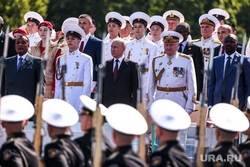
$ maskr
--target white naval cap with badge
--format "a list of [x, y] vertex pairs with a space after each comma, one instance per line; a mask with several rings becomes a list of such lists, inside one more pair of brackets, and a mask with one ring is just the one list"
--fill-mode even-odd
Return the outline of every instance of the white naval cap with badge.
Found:
[[71, 18], [67, 18], [66, 21], [65, 19], [61, 27], [61, 31], [64, 32], [64, 29], [66, 26], [71, 24], [72, 25], [78, 25], [79, 21], [79, 19], [74, 17], [69, 17]]
[[222, 129], [229, 132], [242, 132], [248, 129], [249, 125], [249, 122], [244, 113], [234, 106], [230, 104], [224, 103], [219, 103], [212, 107], [210, 111], [210, 118], [217, 128]]
[[55, 127], [66, 127], [71, 126], [77, 123], [79, 119], [79, 117], [78, 113], [73, 106], [66, 102], [62, 100], [58, 99], [50, 99], [43, 102], [42, 115], [42, 119], [50, 125], [54, 126]]
[[216, 8], [212, 9], [207, 13], [214, 16], [219, 20], [226, 20], [230, 18], [230, 15], [224, 10], [219, 8]]
[[133, 13], [131, 16], [130, 14], [129, 20], [131, 25], [134, 25], [134, 23], [141, 23], [145, 25], [145, 27], [150, 28], [151, 23], [151, 19], [150, 18], [146, 13], [142, 12], [137, 12]]
[[113, 22], [117, 24], [122, 28], [120, 29], [122, 29], [126, 27], [126, 21], [121, 14], [120, 14], [116, 12], [109, 12], [105, 17], [106, 24], [107, 23]]
[[175, 31], [165, 31], [160, 34], [162, 35], [160, 35], [163, 40], [163, 42], [182, 42], [183, 40], [183, 36], [179, 33]]
[[86, 36], [86, 35], [83, 29], [77, 25], [71, 24], [67, 25], [66, 25], [63, 32], [64, 32], [65, 36], [72, 35], [82, 40], [85, 40]]
[[26, 23], [27, 22], [29, 21], [37, 23], [37, 25], [42, 22], [44, 21], [41, 15], [36, 12], [32, 11], [28, 12], [24, 15], [24, 19]]
[[[93, 114], [93, 112], [95, 112], [97, 104], [97, 102], [91, 98], [85, 95], [81, 95], [80, 98], [81, 101], [83, 105], [83, 108], [80, 114], [81, 115], [88, 115], [92, 116]], [[103, 104], [99, 104], [100, 109], [101, 111], [101, 113], [104, 117], [107, 114], [108, 110]]]
[[162, 17], [162, 16], [156, 15], [151, 17], [151, 23], [152, 21], [150, 28], [154, 25], [157, 25], [161, 27], [163, 31], [167, 31], [168, 29], [168, 22], [166, 21], [167, 20]]
[[206, 24], [211, 25], [215, 27], [215, 31], [216, 30], [219, 28], [220, 24], [219, 20], [215, 17], [212, 15], [208, 14], [204, 14], [199, 17], [199, 22], [200, 26], [202, 24]]
[[183, 23], [185, 19], [183, 15], [183, 14], [178, 11], [174, 10], [168, 10], [170, 11], [166, 11], [163, 15], [163, 18], [167, 20], [169, 19], [172, 20], [177, 20], [181, 23], [182, 21]]
[[29, 119], [30, 118], [34, 115], [34, 107], [30, 101], [23, 97], [16, 95], [6, 95], [1, 98], [0, 120], [8, 122], [18, 122]]
[[162, 99], [155, 101], [151, 106], [150, 112], [151, 110], [151, 116], [154, 122], [160, 127], [167, 130], [173, 131], [177, 131], [186, 129], [191, 125], [191, 121], [190, 117], [186, 111], [181, 106], [174, 102], [170, 100], [165, 99]]
[[106, 119], [107, 121], [114, 130], [124, 134], [131, 135], [139, 135], [144, 134], [147, 130], [148, 128], [146, 120], [144, 118], [139, 111], [138, 111], [134, 108], [128, 105], [124, 104], [112, 104], [108, 109], [107, 116], [106, 114]]

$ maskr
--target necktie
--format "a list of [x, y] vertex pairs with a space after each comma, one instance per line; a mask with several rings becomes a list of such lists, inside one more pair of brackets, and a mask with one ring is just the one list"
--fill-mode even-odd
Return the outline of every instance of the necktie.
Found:
[[118, 70], [118, 64], [119, 60], [118, 59], [114, 60], [116, 61], [116, 64], [114, 69], [113, 76], [114, 81], [115, 81]]
[[18, 61], [19, 61], [17, 67], [17, 71], [18, 71], [22, 63], [23, 59], [21, 56]]
[[222, 46], [222, 50], [221, 54], [224, 54], [224, 46]]
[[178, 52], [181, 53], [182, 53], [182, 48], [183, 44], [181, 43], [180, 42]]
[[80, 47], [79, 51], [80, 49], [80, 52], [83, 52], [84, 41], [82, 41]]
[[231, 57], [229, 55], [227, 58], [227, 61], [224, 74], [223, 85], [222, 96], [225, 97], [226, 97], [226, 77], [230, 67], [230, 61]]

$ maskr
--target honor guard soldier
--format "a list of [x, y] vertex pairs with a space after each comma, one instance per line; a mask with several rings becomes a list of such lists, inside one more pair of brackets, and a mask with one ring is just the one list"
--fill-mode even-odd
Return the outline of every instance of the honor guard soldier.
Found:
[[215, 148], [209, 153], [208, 153], [202, 161], [204, 162], [206, 167], [226, 167], [230, 166], [239, 167], [245, 167], [245, 164], [243, 159], [240, 153], [237, 149], [233, 144], [234, 139], [237, 132], [241, 132], [247, 130], [249, 126], [249, 123], [245, 115], [238, 109], [232, 105], [224, 103], [220, 103], [216, 105], [210, 110], [210, 117], [213, 123], [216, 127], [216, 138], [218, 142]]
[[178, 46], [179, 46], [179, 42], [183, 40], [182, 35], [177, 32], [173, 31], [166, 31], [161, 34], [164, 44], [165, 54], [158, 56], [153, 59], [151, 70], [149, 74], [149, 91], [148, 89], [149, 102], [147, 108], [149, 110], [151, 105], [155, 100], [162, 99], [166, 99], [171, 100], [177, 103], [181, 106], [190, 114], [195, 109], [196, 91], [196, 81], [194, 65], [192, 58], [182, 53], [177, 52]]
[[168, 30], [168, 23], [163, 17], [155, 15], [156, 16], [152, 16], [151, 19], [152, 22], [150, 27], [150, 31], [152, 38], [152, 42], [154, 42], [157, 46], [158, 50], [157, 51], [157, 56], [162, 55], [164, 52], [164, 44], [160, 35], [161, 35], [161, 33]]
[[201, 35], [202, 35], [201, 39], [193, 40], [191, 42], [201, 47], [202, 47], [204, 60], [204, 69], [207, 70], [208, 66], [210, 51], [211, 46], [213, 45], [214, 48], [222, 44], [221, 43], [221, 42], [213, 38], [213, 36], [212, 36], [214, 31], [217, 30], [220, 25], [220, 24], [217, 18], [211, 15], [207, 14], [202, 14], [199, 19], [199, 23], [201, 27]]
[[147, 91], [148, 85], [147, 86], [148, 80], [148, 73], [153, 57], [157, 56], [157, 45], [152, 42], [146, 39], [145, 38], [144, 34], [151, 24], [151, 20], [149, 16], [146, 14], [142, 12], [136, 12], [131, 15], [129, 19], [130, 23], [134, 26], [135, 39], [130, 42], [126, 44], [125, 57], [126, 58], [138, 63], [140, 67], [144, 62], [145, 64], [145, 72], [143, 76], [143, 97], [146, 98]]
[[147, 130], [148, 129], [146, 120], [144, 118], [137, 110], [130, 106], [123, 104], [115, 104], [109, 107], [106, 115], [106, 119], [108, 123], [109, 123], [113, 130], [113, 137], [114, 141], [117, 146], [117, 147], [113, 153], [109, 156], [104, 164], [104, 167], [145, 167], [146, 165], [144, 161], [134, 152], [131, 146], [131, 143], [134, 137], [134, 135], [140, 135], [144, 134]]
[[[68, 101], [79, 113], [82, 109], [82, 105], [80, 99], [79, 100], [80, 95], [90, 96], [91, 92], [92, 70], [92, 66], [93, 66], [91, 57], [79, 51], [78, 47], [81, 40], [81, 38], [85, 39], [85, 34], [83, 30], [79, 26], [75, 25], [67, 25], [64, 29], [64, 34], [66, 35], [66, 39], [69, 50], [68, 54], [64, 54], [57, 59], [57, 70], [55, 86], [55, 95], [54, 97], [58, 99], [62, 99], [62, 84], [64, 84], [65, 94]], [[63, 78], [61, 66], [65, 64], [67, 70], [65, 76], [65, 83], [62, 82], [62, 76]]]
[[78, 113], [73, 106], [66, 102], [62, 100], [56, 99], [49, 99], [43, 103], [42, 119], [47, 123], [47, 127], [48, 133], [52, 140], [53, 141], [45, 146], [44, 157], [44, 161], [47, 167], [65, 166], [74, 167], [84, 167], [84, 156], [79, 146], [76, 142], [71, 139], [71, 135], [70, 126], [71, 126], [77, 123], [79, 118]]
[[106, 15], [105, 20], [108, 25], [108, 33], [109, 33], [106, 38], [105, 38], [103, 42], [104, 42], [105, 48], [105, 60], [108, 60], [113, 58], [111, 54], [111, 45], [114, 39], [121, 38], [118, 35], [119, 31], [124, 28], [126, 27], [126, 21], [119, 13], [115, 12], [110, 12]]
[[33, 167], [38, 166], [38, 160], [36, 152], [33, 145], [25, 135], [24, 130], [24, 126], [27, 125], [28, 119], [32, 117], [34, 113], [34, 108], [32, 104], [26, 99], [20, 96], [16, 95], [8, 95], [1, 98], [1, 111], [0, 118], [2, 122], [2, 126], [5, 128], [7, 135], [7, 141], [2, 145], [0, 153], [0, 165], [3, 167], [18, 167], [22, 166], [29, 167]]
[[187, 129], [190, 126], [191, 122], [189, 115], [186, 112], [181, 106], [174, 102], [169, 100], [162, 99], [154, 102], [151, 107], [151, 114], [152, 118], [156, 125], [155, 128], [156, 135], [161, 142], [160, 146], [150, 157], [150, 166], [153, 167], [173, 166], [174, 167], [190, 167], [192, 166], [185, 151], [179, 143], [177, 139], [178, 137], [178, 131]]
[[119, 34], [122, 39], [126, 42], [130, 42], [132, 39], [130, 35], [130, 34], [132, 30], [132, 26], [129, 21], [129, 17], [127, 16], [122, 16], [126, 21], [126, 27], [120, 30]]
[[41, 15], [35, 12], [31, 11], [29, 12], [28, 12], [24, 15], [24, 19], [27, 24], [27, 29], [29, 33], [30, 34], [26, 37], [28, 37], [30, 42], [30, 47], [33, 46], [37, 45], [37, 44], [41, 39], [38, 33], [38, 25], [42, 22], [44, 21]]
[[[91, 152], [92, 148], [91, 139], [94, 132], [93, 129], [93, 112], [95, 112], [97, 104], [96, 105], [96, 101], [95, 101], [89, 97], [88, 97], [84, 95], [80, 96], [81, 101], [83, 104], [83, 108], [80, 114], [81, 116], [80, 123], [81, 121], [81, 130], [84, 131], [84, 135], [83, 136], [76, 139], [75, 140], [80, 146], [81, 149], [84, 155], [85, 161], [85, 167], [89, 167], [93, 166], [93, 164], [91, 156]], [[113, 148], [108, 139], [104, 136], [103, 135], [104, 139], [105, 145], [107, 149], [105, 150], [106, 152], [106, 157], [110, 155], [113, 149]], [[107, 109], [104, 105], [100, 104], [99, 105], [101, 109], [101, 114], [105, 116]]]
[[[239, 145], [238, 149], [242, 155], [247, 167], [250, 167], [250, 128], [247, 128], [249, 129], [243, 132], [243, 133], [248, 136], [246, 141], [243, 143]], [[247, 109], [245, 113], [246, 116], [249, 122], [250, 122], [250, 97], [248, 97], [248, 104]]]

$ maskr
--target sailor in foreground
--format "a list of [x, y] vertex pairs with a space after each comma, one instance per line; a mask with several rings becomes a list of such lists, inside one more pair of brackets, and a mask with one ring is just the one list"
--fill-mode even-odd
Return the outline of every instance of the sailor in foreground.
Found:
[[[239, 151], [242, 155], [247, 167], [250, 167], [250, 126], [246, 131], [242, 132], [246, 135], [248, 135], [247, 140], [243, 143], [239, 145], [238, 149]], [[250, 122], [250, 97], [249, 95], [247, 102], [248, 100], [247, 109], [245, 113], [246, 116], [249, 122]]]
[[205, 157], [202, 161], [204, 162], [206, 167], [226, 167], [230, 166], [239, 167], [245, 167], [245, 164], [243, 159], [240, 153], [237, 149], [233, 144], [234, 138], [237, 133], [237, 132], [241, 132], [247, 130], [249, 126], [249, 123], [245, 115], [238, 109], [232, 105], [224, 103], [220, 103], [216, 105], [210, 110], [210, 117], [212, 121], [216, 127], [216, 131], [215, 135], [218, 142], [214, 150], [213, 150], [205, 156]]
[[202, 14], [199, 19], [199, 23], [201, 28], [201, 35], [202, 35], [201, 39], [192, 40], [191, 42], [201, 47], [202, 47], [204, 60], [204, 69], [207, 70], [208, 66], [210, 51], [210, 47], [213, 45], [214, 48], [220, 45], [221, 45], [221, 43], [220, 41], [213, 38], [213, 36], [212, 36], [214, 31], [217, 30], [220, 25], [220, 24], [217, 18], [211, 15], [207, 14]]
[[135, 39], [130, 42], [126, 44], [125, 57], [126, 58], [136, 62], [141, 66], [144, 62], [145, 64], [145, 72], [143, 76], [143, 97], [146, 98], [147, 91], [148, 85], [147, 86], [148, 80], [148, 75], [149, 69], [151, 66], [153, 57], [157, 56], [157, 45], [150, 41], [146, 39], [145, 38], [144, 34], [151, 24], [151, 20], [149, 16], [146, 14], [142, 12], [135, 12], [130, 16], [129, 20], [131, 24], [134, 27]]
[[105, 60], [108, 60], [113, 58], [111, 54], [111, 45], [114, 39], [121, 38], [118, 35], [118, 34], [120, 31], [122, 29], [126, 27], [126, 21], [119, 13], [115, 12], [110, 12], [105, 16], [105, 20], [108, 25], [108, 33], [109, 33], [106, 38], [105, 38], [103, 42], [104, 42], [105, 48]]
[[0, 165], [3, 167], [18, 167], [22, 166], [29, 167], [33, 167], [38, 166], [38, 158], [32, 143], [28, 139], [25, 135], [24, 130], [25, 125], [27, 125], [28, 119], [32, 117], [34, 113], [34, 108], [32, 104], [26, 99], [20, 96], [16, 95], [8, 95], [1, 98], [1, 109], [0, 118], [2, 122], [2, 126], [5, 128], [7, 135], [7, 141], [2, 145], [0, 153]]
[[131, 143], [134, 137], [134, 135], [139, 135], [144, 134], [147, 130], [148, 129], [147, 124], [144, 118], [137, 110], [130, 106], [123, 104], [115, 104], [109, 107], [106, 115], [106, 119], [107, 121], [113, 129], [113, 137], [114, 141], [117, 146], [116, 150], [108, 157], [104, 165], [104, 167], [142, 167], [146, 166], [145, 162], [132, 150]]
[[31, 11], [29, 12], [28, 12], [24, 15], [24, 19], [27, 24], [27, 29], [29, 33], [30, 34], [26, 37], [28, 37], [30, 42], [30, 47], [33, 46], [37, 45], [37, 44], [41, 39], [38, 33], [38, 25], [42, 22], [44, 21], [41, 15], [35, 12]]
[[167, 166], [180, 167], [190, 167], [192, 166], [185, 151], [184, 150], [177, 140], [179, 131], [187, 129], [190, 126], [191, 122], [189, 115], [186, 112], [181, 106], [174, 102], [169, 100], [162, 99], [154, 102], [151, 107], [151, 114], [152, 118], [156, 125], [155, 128], [156, 135], [161, 142], [160, 146], [150, 157], [150, 166], [153, 167]]
[[196, 79], [194, 65], [192, 57], [186, 55], [182, 53], [177, 52], [179, 44], [183, 39], [182, 35], [180, 33], [173, 31], [166, 31], [161, 34], [162, 39], [163, 38], [165, 54], [163, 54], [154, 58], [152, 64], [151, 69], [149, 73], [149, 81], [148, 85], [149, 89], [148, 90], [149, 102], [147, 108], [148, 111], [153, 102], [159, 99], [166, 99], [171, 100], [177, 103], [185, 109], [187, 113], [191, 114], [195, 108], [196, 94]]
[[52, 140], [53, 141], [45, 146], [44, 157], [44, 161], [47, 167], [55, 167], [60, 166], [64, 167], [68, 166], [73, 167], [84, 167], [85, 165], [84, 156], [79, 146], [76, 142], [71, 139], [71, 135], [70, 126], [71, 126], [77, 123], [79, 118], [78, 113], [73, 106], [66, 102], [62, 100], [56, 99], [49, 99], [43, 103], [42, 119], [47, 123], [47, 127], [48, 133]]
[[79, 51], [78, 47], [81, 40], [81, 38], [85, 38], [85, 34], [82, 28], [76, 25], [67, 25], [64, 29], [64, 34], [66, 35], [66, 39], [69, 50], [68, 53], [58, 57], [57, 62], [57, 69], [55, 87], [55, 94], [54, 98], [62, 99], [62, 92], [61, 94], [63, 84], [62, 79], [63, 75], [62, 74], [62, 68], [61, 70], [62, 65], [66, 64], [66, 68], [67, 70], [65, 76], [65, 88], [66, 97], [69, 103], [79, 112], [82, 110], [82, 104], [79, 98], [80, 95], [90, 96], [91, 92], [92, 70], [93, 65], [92, 63], [92, 59], [90, 56]]
[[[81, 101], [83, 104], [83, 108], [80, 114], [81, 116], [80, 123], [81, 121], [81, 130], [84, 131], [84, 135], [83, 136], [76, 139], [75, 140], [79, 145], [84, 155], [85, 161], [85, 167], [89, 167], [93, 166], [93, 161], [91, 155], [92, 146], [91, 139], [94, 131], [93, 130], [93, 113], [95, 112], [97, 104], [96, 105], [96, 101], [95, 101], [89, 97], [84, 95], [83, 95], [81, 96], [80, 97]], [[104, 136], [103, 135], [105, 144], [106, 147], [105, 154], [106, 157], [110, 155], [113, 149], [113, 148], [111, 144], [108, 139]], [[100, 104], [99, 105], [101, 109], [101, 114], [104, 115], [106, 114], [107, 110], [107, 109], [104, 105]]]

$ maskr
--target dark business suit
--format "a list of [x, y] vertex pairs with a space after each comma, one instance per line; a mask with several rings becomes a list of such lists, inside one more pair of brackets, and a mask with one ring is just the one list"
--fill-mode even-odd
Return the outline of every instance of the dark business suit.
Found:
[[83, 51], [83, 53], [87, 54], [92, 57], [93, 65], [93, 81], [97, 81], [97, 71], [96, 69], [98, 65], [99, 65], [101, 61], [101, 57], [102, 41], [99, 39], [90, 35], [90, 36], [85, 47]]
[[[223, 80], [225, 55], [224, 54], [215, 58], [214, 57], [214, 61], [209, 81], [208, 88], [208, 104], [209, 106], [217, 104], [222, 102], [222, 101]], [[249, 78], [250, 70], [250, 58], [246, 57], [244, 57], [243, 65], [242, 68], [242, 72], [239, 79], [238, 95], [239, 103], [239, 107], [241, 110], [243, 106], [247, 104], [247, 97], [250, 96], [250, 76]], [[232, 92], [232, 89], [235, 83], [236, 73], [236, 65], [241, 62], [240, 61], [241, 55], [237, 52], [235, 52], [233, 59], [226, 77], [225, 84], [226, 82], [226, 96], [224, 100], [225, 103], [230, 103], [231, 96]]]
[[[214, 48], [214, 57], [219, 56], [220, 56], [219, 53], [220, 55], [220, 50], [222, 45], [220, 45]], [[241, 53], [242, 47], [242, 43], [240, 42], [238, 42], [238, 46], [236, 51], [239, 53]], [[246, 47], [244, 53], [245, 55], [246, 52]]]
[[6, 59], [6, 66], [3, 75], [2, 95], [7, 95], [14, 94], [19, 95], [27, 99], [33, 104], [35, 103], [36, 89], [40, 76], [41, 64], [41, 59], [27, 54], [26, 58], [23, 61], [18, 71], [17, 70], [17, 55]]
[[[10, 36], [9, 38], [9, 43], [8, 48], [7, 57], [10, 57], [16, 55], [15, 44], [15, 39], [11, 38]], [[3, 56], [4, 47], [5, 39], [5, 35], [6, 37], [5, 33], [1, 32], [3, 33], [0, 35], [0, 57]]]
[[189, 55], [193, 58], [195, 69], [196, 75], [197, 91], [198, 93], [202, 92], [203, 86], [203, 74], [204, 66], [203, 55], [202, 48], [188, 41], [184, 49], [183, 53]]
[[137, 93], [137, 91], [139, 83], [139, 79], [138, 64], [130, 60], [124, 58], [117, 73], [117, 75], [115, 81], [113, 79], [113, 69], [114, 59], [113, 59], [106, 61], [106, 75], [104, 79], [103, 92], [103, 104], [107, 107], [108, 107], [113, 104], [118, 103], [122, 103], [127, 104], [133, 107], [136, 107]]

